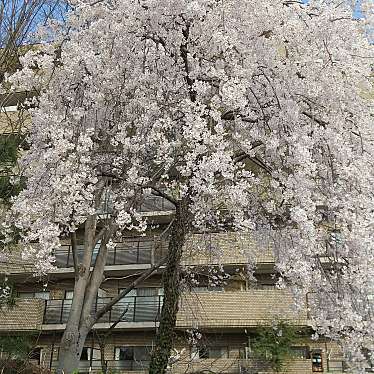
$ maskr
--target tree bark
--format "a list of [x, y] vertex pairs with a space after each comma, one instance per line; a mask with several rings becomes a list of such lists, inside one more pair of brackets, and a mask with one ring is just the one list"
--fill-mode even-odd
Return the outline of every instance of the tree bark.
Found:
[[[116, 228], [112, 223], [107, 225], [106, 228], [96, 235], [97, 219], [96, 215], [88, 218], [85, 225], [84, 251], [84, 255], [82, 263], [75, 266], [75, 271], [76, 275], [73, 298], [71, 308], [65, 330], [60, 343], [60, 352], [59, 365], [57, 370], [57, 374], [70, 374], [77, 370], [79, 366], [80, 357], [88, 334], [97, 320], [108, 311], [123, 297], [140, 283], [152, 275], [161, 266], [167, 261], [166, 257], [146, 271], [116, 297], [95, 313], [92, 313], [92, 306], [95, 301], [98, 290], [102, 282], [104, 273], [108, 250], [107, 249], [107, 244]], [[96, 260], [92, 271], [91, 268], [91, 262], [93, 250], [99, 239], [102, 240]], [[162, 235], [167, 233], [174, 225], [171, 223]], [[75, 237], [72, 241], [73, 251], [76, 247]]]
[[86, 288], [89, 281], [90, 272], [90, 268], [95, 237], [97, 219], [96, 216], [90, 216], [87, 220], [85, 226], [85, 244], [83, 262], [79, 264], [77, 278], [75, 282], [73, 298], [71, 308], [65, 330], [60, 343], [59, 364], [57, 371], [58, 374], [70, 374], [78, 368], [80, 357], [88, 331], [86, 333], [80, 329], [80, 322], [85, 296]]
[[150, 364], [149, 374], [164, 374], [168, 364], [172, 347], [180, 294], [180, 264], [184, 245], [189, 224], [189, 215], [186, 207], [187, 203], [182, 202], [176, 206], [176, 211], [175, 220], [171, 229], [171, 233], [168, 248], [168, 255], [166, 267], [163, 277], [164, 299], [160, 319], [160, 323]]
[[[101, 276], [94, 276], [88, 277], [85, 282], [78, 276], [74, 290], [74, 294], [72, 307], [67, 325], [61, 341], [59, 367], [57, 371], [58, 374], [70, 374], [78, 369], [80, 356], [87, 336], [96, 321], [102, 317], [114, 305], [139, 284], [154, 274], [160, 266], [167, 262], [166, 258], [161, 259], [159, 262], [147, 270], [116, 297], [99, 310], [93, 315], [90, 313], [92, 304], [95, 299], [86, 297], [93, 286], [97, 290], [101, 283], [107, 255], [107, 251], [101, 251], [98, 256], [99, 261], [95, 262], [95, 271]], [[121, 321], [119, 320], [110, 327], [109, 332]], [[167, 230], [164, 231], [165, 234], [173, 225], [169, 225]], [[106, 242], [108, 238], [102, 240]], [[87, 305], [89, 301], [91, 306]], [[95, 237], [94, 243], [97, 241]]]

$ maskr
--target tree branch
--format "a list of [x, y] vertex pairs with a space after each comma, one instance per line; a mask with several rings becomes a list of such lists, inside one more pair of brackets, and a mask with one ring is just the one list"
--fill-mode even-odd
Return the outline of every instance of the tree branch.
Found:
[[121, 292], [109, 302], [102, 308], [98, 311], [94, 317], [94, 323], [99, 319], [106, 313], [120, 300], [125, 296], [139, 284], [150, 277], [152, 275], [164, 264], [166, 263], [167, 259], [168, 256], [165, 256], [156, 264], [146, 271], [138, 278], [133, 282], [124, 290]]
[[196, 92], [193, 88], [194, 80], [189, 76], [190, 70], [189, 72], [188, 57], [188, 47], [187, 49], [188, 43], [190, 24], [186, 21], [186, 26], [183, 30], [183, 35], [185, 39], [185, 43], [180, 46], [180, 52], [184, 65], [184, 69], [186, 74], [185, 76], [185, 80], [187, 84], [189, 92], [190, 100], [193, 102], [197, 101], [196, 100]]
[[175, 206], [178, 204], [177, 200], [176, 200], [169, 195], [164, 192], [158, 188], [153, 186], [147, 186], [144, 188], [150, 188], [154, 191], [153, 194], [157, 196], [163, 197], [164, 198], [170, 202]]
[[106, 227], [103, 234], [103, 239], [100, 245], [99, 252], [96, 257], [92, 272], [91, 274], [86, 288], [84, 304], [82, 312], [81, 323], [85, 323], [86, 319], [91, 315], [91, 308], [95, 298], [96, 298], [98, 291], [103, 279], [103, 275], [106, 263], [108, 250], [107, 245], [113, 234], [116, 229], [116, 225], [112, 224], [109, 228]]
[[[106, 313], [121, 299], [125, 296], [139, 284], [154, 274], [161, 266], [167, 262], [168, 255], [165, 255], [159, 262], [154, 265], [149, 269], [143, 272], [143, 274], [133, 282], [124, 290], [120, 293], [97, 312], [92, 321], [92, 325]], [[161, 232], [160, 239], [162, 240], [164, 235], [166, 235], [173, 224], [175, 220], [173, 219], [162, 233]], [[157, 249], [161, 244], [161, 242], [154, 248]]]
[[76, 232], [71, 232], [70, 235], [72, 250], [73, 258], [73, 262], [75, 277], [77, 279], [79, 275], [78, 263], [77, 248], [77, 243]]
[[311, 119], [324, 128], [328, 125], [328, 123], [322, 120], [317, 118], [313, 115], [312, 114], [305, 111], [301, 112], [302, 114]]

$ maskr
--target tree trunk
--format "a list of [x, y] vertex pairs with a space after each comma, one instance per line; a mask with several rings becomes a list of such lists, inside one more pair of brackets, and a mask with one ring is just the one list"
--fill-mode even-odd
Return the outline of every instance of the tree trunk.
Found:
[[78, 369], [81, 354], [87, 334], [89, 330], [80, 328], [80, 322], [85, 302], [85, 296], [86, 290], [89, 280], [91, 260], [94, 243], [96, 227], [96, 216], [90, 216], [85, 223], [85, 249], [82, 263], [78, 265], [76, 263], [75, 274], [76, 277], [72, 302], [68, 320], [66, 324], [66, 328], [62, 337], [60, 345], [59, 360], [59, 365], [57, 371], [58, 374], [70, 374]]
[[60, 342], [59, 363], [57, 374], [70, 374], [77, 370], [79, 366], [80, 357], [84, 346], [85, 341], [90, 329], [80, 326], [80, 318], [84, 304], [79, 300], [84, 300], [85, 292], [85, 287], [79, 290], [79, 280], [75, 287], [71, 309], [64, 333]]
[[100, 353], [101, 369], [101, 373], [103, 374], [107, 374], [107, 362], [105, 358], [105, 343], [99, 343]]
[[185, 203], [181, 202], [176, 208], [175, 221], [171, 229], [171, 233], [168, 248], [168, 256], [166, 268], [163, 277], [164, 299], [161, 313], [159, 329], [156, 338], [155, 347], [152, 354], [149, 371], [149, 374], [164, 374], [169, 360], [172, 347], [180, 294], [180, 265], [183, 247], [185, 240], [188, 227], [188, 214]]
[[86, 339], [86, 335], [84, 336], [80, 334], [78, 330], [74, 331], [69, 331], [65, 330], [64, 334], [61, 340], [60, 347], [60, 351], [59, 366], [57, 372], [59, 374], [70, 374], [78, 370], [80, 359], [81, 353]]

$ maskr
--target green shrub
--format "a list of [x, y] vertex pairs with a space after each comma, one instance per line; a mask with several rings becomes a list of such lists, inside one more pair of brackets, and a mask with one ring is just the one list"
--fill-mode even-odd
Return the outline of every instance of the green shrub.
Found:
[[290, 325], [285, 321], [277, 320], [270, 326], [259, 326], [257, 329], [257, 335], [251, 346], [255, 356], [258, 358], [269, 362], [271, 367], [274, 371], [279, 372], [284, 368], [286, 361], [290, 359], [293, 355], [292, 346], [294, 346], [297, 340], [297, 332], [296, 327]]

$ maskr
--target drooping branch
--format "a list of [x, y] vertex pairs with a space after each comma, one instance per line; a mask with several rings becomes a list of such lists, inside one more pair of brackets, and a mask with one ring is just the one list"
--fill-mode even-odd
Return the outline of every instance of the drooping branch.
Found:
[[145, 188], [150, 188], [154, 191], [152, 193], [157, 196], [165, 198], [167, 200], [175, 206], [177, 205], [177, 200], [176, 200], [173, 198], [171, 196], [160, 189], [154, 186], [148, 186]]
[[188, 43], [190, 27], [190, 23], [186, 21], [186, 25], [184, 29], [182, 30], [185, 41], [180, 47], [180, 53], [183, 61], [185, 73], [185, 80], [187, 84], [189, 93], [190, 100], [193, 102], [197, 101], [196, 100], [196, 96], [197, 94], [195, 90], [193, 89], [194, 81], [190, 76], [190, 70], [188, 60]]
[[327, 128], [325, 127], [329, 124], [327, 122], [315, 117], [314, 115], [308, 112], [304, 111], [301, 112], [301, 113], [310, 119], [316, 122], [316, 123], [324, 128]]

